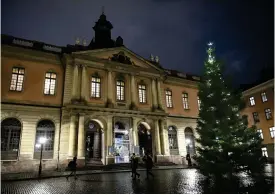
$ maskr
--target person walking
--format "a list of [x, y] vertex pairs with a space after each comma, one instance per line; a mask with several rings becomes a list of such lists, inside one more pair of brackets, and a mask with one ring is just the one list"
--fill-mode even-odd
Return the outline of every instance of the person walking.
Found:
[[152, 172], [153, 162], [152, 158], [147, 152], [146, 154], [143, 158], [144, 163], [145, 161], [146, 169], [146, 175], [147, 175], [146, 179], [149, 179], [149, 175], [151, 175], [154, 179], [154, 176]]
[[138, 159], [135, 155], [135, 154], [134, 152], [131, 158], [131, 163], [132, 171], [132, 175], [133, 179], [137, 179], [136, 178], [137, 175], [139, 179], [140, 175], [141, 174], [137, 173], [138, 163]]
[[74, 157], [72, 161], [69, 162], [68, 167], [70, 169], [71, 173], [67, 176], [66, 177], [67, 181], [68, 179], [71, 175], [74, 175], [75, 181], [77, 179], [76, 174], [76, 169], [77, 165], [76, 160], [77, 162], [77, 157]]
[[186, 155], [186, 159], [188, 163], [188, 165], [189, 167], [193, 165], [192, 164], [190, 154], [188, 154]]

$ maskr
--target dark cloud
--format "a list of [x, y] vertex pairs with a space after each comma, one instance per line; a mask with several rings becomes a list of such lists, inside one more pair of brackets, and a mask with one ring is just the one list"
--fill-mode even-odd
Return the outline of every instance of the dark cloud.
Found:
[[92, 28], [101, 13], [103, 5], [105, 9], [105, 13], [114, 26], [112, 33], [113, 38], [121, 35], [127, 47], [144, 57], [148, 58], [151, 53], [160, 57], [160, 61], [164, 67], [200, 75], [204, 64], [206, 43], [210, 40], [214, 41], [216, 45], [218, 58], [224, 59], [228, 71], [234, 75], [237, 71], [240, 76], [236, 79], [238, 83], [245, 83], [254, 81], [257, 77], [262, 64], [268, 66], [273, 65], [273, 22], [273, 3], [269, 0], [249, 1], [245, 0], [239, 1], [235, 0], [213, 1], [155, 0], [151, 1], [147, 0], [121, 0], [117, 1], [109, 0], [92, 1], [88, 0], [28, 0], [24, 1], [18, 0], [2, 0], [2, 33], [29, 39], [37, 40], [62, 46], [73, 43], [76, 36], [84, 38], [89, 41], [93, 38], [94, 33]]

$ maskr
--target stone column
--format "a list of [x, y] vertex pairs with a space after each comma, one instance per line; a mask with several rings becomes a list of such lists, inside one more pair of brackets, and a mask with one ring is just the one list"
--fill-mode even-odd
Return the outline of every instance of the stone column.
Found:
[[87, 97], [88, 99], [87, 95], [89, 90], [87, 88], [87, 79], [86, 70], [86, 66], [84, 65], [82, 65], [82, 69], [81, 80], [81, 99], [87, 102]]
[[169, 151], [167, 147], [167, 142], [168, 140], [166, 135], [167, 133], [166, 129], [164, 127], [164, 121], [162, 120], [160, 120], [160, 127], [161, 137], [160, 135], [161, 141], [161, 154], [164, 155], [168, 155]]
[[155, 79], [152, 79], [152, 84], [151, 82], [152, 88], [152, 98], [153, 102], [152, 100], [153, 104], [153, 109], [156, 109], [158, 106], [157, 100], [156, 87], [156, 83]]
[[156, 119], [154, 123], [155, 129], [154, 136], [155, 140], [154, 144], [155, 143], [156, 152], [156, 155], [160, 155], [161, 153], [160, 141], [159, 128], [159, 121], [157, 120]]
[[79, 75], [78, 70], [78, 65], [74, 64], [73, 76], [72, 87], [72, 99], [77, 99], [77, 96], [78, 86], [79, 88], [78, 83], [78, 75], [79, 77], [78, 73]]
[[76, 116], [74, 115], [72, 115], [70, 119], [70, 124], [69, 139], [68, 155], [69, 158], [73, 158], [75, 155], [75, 150], [76, 142], [75, 144], [76, 130]]
[[107, 90], [108, 88], [107, 95], [107, 101], [108, 107], [113, 107], [114, 102], [113, 97], [113, 89], [114, 91], [113, 86], [114, 82], [112, 78], [112, 73], [109, 69], [108, 72], [108, 83]]
[[80, 114], [79, 118], [78, 135], [77, 156], [78, 159], [84, 159], [85, 157], [85, 139], [84, 122], [84, 115]]
[[136, 106], [137, 104], [137, 100], [136, 102], [137, 97], [136, 90], [137, 92], [135, 82], [135, 78], [133, 74], [131, 74], [131, 100], [132, 104]]
[[157, 93], [158, 107], [161, 109], [163, 109], [162, 100], [162, 93], [161, 86], [161, 82], [158, 78], [157, 83]]
[[133, 142], [134, 146], [138, 146], [139, 142], [138, 144], [138, 134], [137, 123], [137, 119], [133, 118], [133, 122], [132, 126], [133, 130], [132, 129], [133, 137]]
[[95, 158], [99, 159], [100, 157], [100, 134], [99, 132], [95, 132], [94, 135], [94, 141], [93, 150], [94, 158]]

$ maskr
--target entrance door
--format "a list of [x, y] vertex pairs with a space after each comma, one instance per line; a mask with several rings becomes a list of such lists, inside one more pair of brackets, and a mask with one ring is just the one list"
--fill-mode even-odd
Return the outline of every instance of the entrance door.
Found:
[[129, 131], [125, 129], [124, 125], [122, 123], [118, 122], [115, 124], [114, 135], [114, 141], [115, 159], [115, 163], [127, 163], [129, 162], [130, 148], [130, 144]]
[[86, 131], [86, 157], [85, 155], [86, 162], [88, 162], [92, 163], [92, 161], [97, 161], [101, 159], [101, 134], [99, 125], [96, 122], [92, 121], [91, 121], [88, 126], [87, 130]]
[[138, 127], [139, 147], [140, 145], [140, 155], [143, 156], [147, 151], [151, 156], [152, 154], [152, 137], [150, 131], [146, 129], [146, 127], [142, 124], [141, 123]]

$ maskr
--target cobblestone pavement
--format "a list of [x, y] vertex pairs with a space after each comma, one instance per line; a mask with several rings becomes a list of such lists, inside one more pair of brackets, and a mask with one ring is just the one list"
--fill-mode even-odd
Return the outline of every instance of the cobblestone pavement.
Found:
[[[126, 194], [139, 193], [158, 193], [163, 194], [170, 193], [168, 194], [179, 193], [207, 193], [204, 186], [200, 183], [203, 178], [197, 171], [196, 169], [175, 169], [173, 170], [154, 170], [155, 178], [145, 179], [145, 171], [140, 171], [141, 175], [141, 179], [133, 180], [131, 178], [131, 173], [127, 172], [115, 173], [108, 173], [88, 175], [79, 176], [77, 180], [72, 177], [67, 181], [65, 177], [37, 180], [31, 180], [8, 182], [9, 181], [2, 182], [1, 191], [2, 194], [20, 194], [24, 193], [29, 194], [70, 194], [75, 193], [79, 194], [83, 193], [87, 194], [92, 193], [108, 194], [113, 193]], [[230, 192], [223, 189], [226, 194]]]

